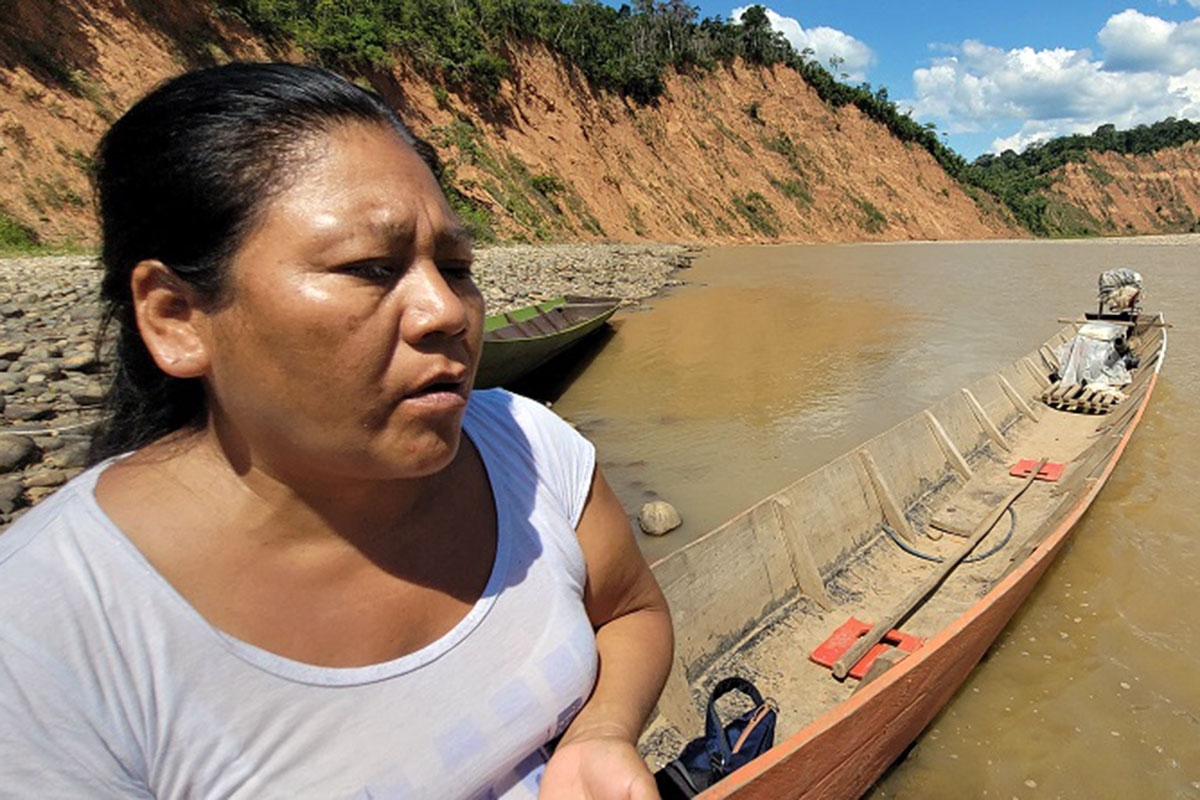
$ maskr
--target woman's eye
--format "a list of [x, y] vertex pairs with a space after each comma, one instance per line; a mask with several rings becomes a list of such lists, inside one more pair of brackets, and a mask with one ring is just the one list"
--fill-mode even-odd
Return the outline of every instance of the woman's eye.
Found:
[[467, 259], [450, 259], [438, 261], [438, 268], [441, 273], [449, 278], [458, 279], [470, 279], [472, 275], [472, 261]]
[[360, 262], [341, 267], [340, 272], [365, 280], [375, 282], [391, 280], [398, 276], [401, 270], [396, 264], [388, 262]]

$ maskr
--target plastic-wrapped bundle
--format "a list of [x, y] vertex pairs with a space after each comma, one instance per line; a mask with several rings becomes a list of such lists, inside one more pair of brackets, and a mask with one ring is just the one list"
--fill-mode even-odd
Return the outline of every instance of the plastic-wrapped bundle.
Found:
[[1125, 329], [1121, 326], [1100, 322], [1092, 322], [1082, 326], [1075, 337], [1059, 346], [1056, 355], [1061, 366], [1061, 381], [1064, 386], [1083, 385], [1118, 387], [1128, 384], [1132, 378], [1126, 367], [1122, 335]]
[[1134, 270], [1127, 267], [1104, 271], [1099, 277], [1099, 298], [1102, 310], [1107, 313], [1119, 313], [1136, 310], [1143, 289], [1142, 276]]

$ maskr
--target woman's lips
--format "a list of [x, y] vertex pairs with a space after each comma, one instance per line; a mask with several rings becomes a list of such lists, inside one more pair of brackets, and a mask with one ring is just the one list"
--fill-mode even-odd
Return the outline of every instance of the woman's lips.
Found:
[[465, 407], [469, 393], [469, 388], [465, 383], [437, 382], [410, 394], [402, 400], [402, 404], [409, 409], [433, 412], [444, 411], [453, 411]]

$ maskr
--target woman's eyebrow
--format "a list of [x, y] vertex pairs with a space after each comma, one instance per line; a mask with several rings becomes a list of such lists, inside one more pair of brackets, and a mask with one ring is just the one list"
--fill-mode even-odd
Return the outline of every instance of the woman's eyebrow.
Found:
[[436, 244], [440, 247], [451, 248], [463, 246], [470, 247], [472, 244], [472, 237], [466, 228], [461, 226], [454, 226], [440, 231], [436, 234]]
[[[415, 234], [414, 224], [409, 221], [388, 221], [369, 224], [370, 233], [388, 242], [410, 242]], [[470, 247], [472, 243], [472, 238], [468, 230], [459, 224], [436, 231], [434, 238], [435, 246], [439, 249], [452, 249], [460, 247]]]

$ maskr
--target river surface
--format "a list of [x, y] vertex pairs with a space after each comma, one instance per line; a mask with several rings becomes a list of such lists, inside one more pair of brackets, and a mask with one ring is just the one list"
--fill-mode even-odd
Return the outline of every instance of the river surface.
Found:
[[1111, 266], [1134, 265], [1147, 279], [1146, 308], [1164, 311], [1173, 324], [1166, 363], [1151, 406], [1118, 468], [1060, 557], [984, 661], [909, 753], [872, 789], [871, 797], [1123, 798], [1200, 798], [1200, 337], [1200, 237], [1093, 241], [742, 247], [708, 250], [683, 277], [690, 283], [643, 310], [620, 315], [608, 340], [593, 346], [569, 382], [545, 389], [557, 410], [596, 442], [601, 466], [629, 511], [658, 496], [679, 507], [685, 526], [661, 539], [641, 538], [651, 560], [665, 554], [845, 451], [1027, 351], [1061, 327], [1055, 319], [1093, 309], [1097, 272]]

